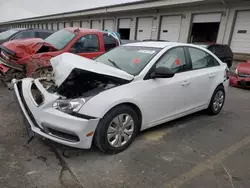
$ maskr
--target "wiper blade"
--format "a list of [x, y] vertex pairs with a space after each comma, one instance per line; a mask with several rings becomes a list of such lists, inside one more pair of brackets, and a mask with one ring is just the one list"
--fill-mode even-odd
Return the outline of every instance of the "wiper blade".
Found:
[[108, 60], [111, 64], [112, 62], [112, 65], [121, 70], [122, 70], [115, 62], [109, 59]]

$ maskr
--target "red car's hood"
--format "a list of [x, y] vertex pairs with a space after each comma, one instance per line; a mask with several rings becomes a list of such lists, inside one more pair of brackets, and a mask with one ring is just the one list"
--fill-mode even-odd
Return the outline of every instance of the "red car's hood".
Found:
[[250, 59], [249, 61], [242, 63], [239, 64], [237, 68], [237, 69], [239, 73], [250, 74]]
[[14, 40], [6, 42], [2, 45], [5, 47], [9, 50], [13, 51], [16, 54], [14, 55], [21, 58], [22, 57], [23, 57], [34, 54], [44, 45], [49, 46], [57, 50], [57, 49], [50, 44], [45, 41], [45, 40], [38, 38], [29, 38], [31, 39]]

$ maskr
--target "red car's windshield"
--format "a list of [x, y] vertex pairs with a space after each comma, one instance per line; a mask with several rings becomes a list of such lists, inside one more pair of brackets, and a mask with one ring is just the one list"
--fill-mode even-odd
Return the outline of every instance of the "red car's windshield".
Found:
[[45, 39], [45, 41], [49, 43], [59, 50], [61, 50], [65, 48], [74, 38], [76, 35], [76, 34], [69, 31], [65, 29], [61, 29], [63, 30], [60, 30], [54, 33]]

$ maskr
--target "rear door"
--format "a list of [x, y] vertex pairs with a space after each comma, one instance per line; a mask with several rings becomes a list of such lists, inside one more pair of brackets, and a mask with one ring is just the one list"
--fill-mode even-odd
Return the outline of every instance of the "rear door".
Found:
[[216, 81], [220, 79], [221, 73], [221, 69], [220, 65], [216, 59], [208, 53], [206, 51], [193, 47], [188, 47], [187, 50], [189, 52], [189, 56], [192, 67], [192, 69], [189, 74], [193, 76], [190, 79], [190, 88], [193, 92], [192, 93], [192, 100], [188, 100], [187, 102], [191, 109], [192, 108], [198, 108], [208, 104], [210, 100], [212, 94], [218, 83]]
[[99, 56], [104, 53], [102, 46], [103, 42], [102, 41], [97, 34], [87, 34], [78, 39], [77, 42], [72, 46], [71, 51], [71, 52], [75, 52], [74, 53], [79, 55], [85, 57], [92, 59], [93, 59]]

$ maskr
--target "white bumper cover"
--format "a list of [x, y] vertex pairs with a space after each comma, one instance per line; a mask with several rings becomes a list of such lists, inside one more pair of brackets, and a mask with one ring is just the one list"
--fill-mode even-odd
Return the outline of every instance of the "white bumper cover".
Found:
[[[53, 108], [52, 105], [59, 96], [50, 93], [45, 90], [38, 80], [35, 80], [31, 78], [27, 78], [20, 81], [13, 80], [12, 82], [15, 93], [17, 100], [26, 119], [32, 131], [44, 137], [59, 143], [69, 146], [79, 148], [87, 149], [91, 147], [94, 133], [93, 135], [89, 136], [86, 135], [90, 133], [95, 130], [99, 122], [99, 118], [94, 118], [86, 119], [77, 117], [64, 113]], [[31, 91], [31, 85], [34, 83], [44, 96], [44, 102], [39, 106], [35, 104]]]

